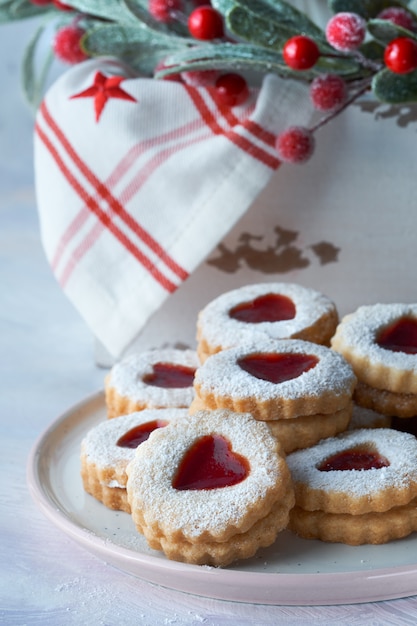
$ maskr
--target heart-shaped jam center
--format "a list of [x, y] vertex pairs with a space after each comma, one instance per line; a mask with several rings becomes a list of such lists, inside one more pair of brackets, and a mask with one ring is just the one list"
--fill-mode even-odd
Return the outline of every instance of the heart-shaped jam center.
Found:
[[267, 353], [263, 354], [253, 354], [243, 357], [237, 361], [240, 368], [257, 378], [276, 384], [281, 383], [296, 378], [314, 367], [318, 362], [318, 358], [314, 355], [294, 353]]
[[153, 371], [142, 378], [143, 382], [149, 385], [164, 388], [181, 388], [192, 387], [195, 373], [194, 368], [177, 364], [158, 362], [153, 365]]
[[142, 443], [147, 440], [153, 431], [159, 428], [167, 426], [168, 422], [161, 420], [154, 420], [132, 428], [121, 436], [118, 440], [116, 445], [125, 448], [137, 448]]
[[410, 354], [417, 354], [417, 320], [405, 317], [396, 321], [381, 331], [377, 336], [376, 343], [381, 347], [385, 349], [397, 352], [402, 352]]
[[372, 449], [361, 449], [355, 448], [339, 452], [328, 458], [317, 468], [320, 471], [335, 471], [358, 470], [363, 470], [380, 469], [390, 465], [388, 460]]
[[234, 452], [228, 440], [222, 436], [214, 434], [201, 437], [188, 449], [182, 460], [172, 483], [173, 488], [177, 490], [207, 490], [228, 487], [240, 483], [249, 475], [249, 461], [241, 455]]
[[296, 308], [292, 300], [285, 296], [277, 294], [267, 294], [258, 297], [251, 301], [239, 304], [229, 311], [229, 316], [236, 320], [248, 323], [275, 322], [289, 320], [294, 318], [296, 314]]

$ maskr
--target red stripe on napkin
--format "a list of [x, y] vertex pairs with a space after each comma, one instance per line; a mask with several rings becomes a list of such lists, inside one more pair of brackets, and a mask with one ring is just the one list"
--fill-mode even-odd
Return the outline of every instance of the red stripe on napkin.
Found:
[[[122, 205], [110, 192], [106, 185], [99, 181], [87, 166], [79, 157], [48, 111], [44, 101], [40, 110], [46, 123], [74, 164], [96, 190], [99, 195], [108, 203], [110, 207], [124, 222], [158, 257], [168, 268], [182, 280], [188, 278], [188, 273], [173, 260], [166, 252], [136, 220], [126, 211]], [[98, 216], [102, 224], [115, 234], [120, 242], [124, 242], [125, 247], [145, 266], [164, 287], [170, 291], [175, 290], [173, 283], [163, 276], [151, 261], [125, 236], [123, 232], [114, 225], [108, 215], [104, 213], [92, 196], [86, 193], [79, 183], [76, 183], [75, 179], [66, 167], [49, 141], [45, 143], [46, 135], [44, 135], [43, 141], [55, 158], [60, 158], [60, 167], [67, 179], [90, 210]], [[37, 124], [37, 133], [41, 132]]]
[[65, 165], [58, 152], [46, 135], [37, 124], [35, 130], [38, 135], [48, 150], [62, 173], [68, 182], [90, 210], [96, 215], [101, 222], [115, 237], [126, 249], [129, 253], [141, 263], [149, 272], [167, 291], [171, 293], [175, 291], [177, 286], [166, 278], [155, 266], [128, 238], [111, 220], [111, 217], [103, 211], [92, 196], [87, 193]]
[[[204, 121], [214, 134], [222, 134], [239, 148], [245, 151], [252, 157], [258, 160], [271, 169], [275, 170], [279, 167], [280, 163], [279, 159], [273, 156], [258, 146], [248, 139], [238, 134], [232, 130], [224, 131], [207, 105], [198, 90], [186, 85], [185, 87], [194, 105]], [[246, 126], [243, 122], [242, 126]]]
[[[198, 131], [203, 125], [200, 120], [195, 120], [190, 123], [185, 124], [181, 127], [174, 129], [154, 138], [135, 144], [118, 163], [111, 174], [105, 181], [105, 185], [110, 189], [120, 182], [123, 176], [127, 175], [129, 171], [135, 163], [137, 159], [149, 150], [159, 145], [173, 140], [179, 137], [184, 137], [191, 133]], [[59, 263], [64, 254], [67, 247], [83, 226], [88, 218], [91, 214], [87, 207], [83, 206], [70, 224], [58, 243], [56, 251], [51, 262], [52, 267], [56, 272]], [[83, 241], [75, 248], [70, 259], [62, 272], [62, 278], [65, 274], [67, 279], [76, 265], [72, 260], [72, 256], [76, 257], [77, 261], [80, 261], [84, 255], [98, 239], [103, 230], [95, 224], [85, 237]], [[132, 199], [133, 193], [129, 195], [127, 190], [124, 191], [124, 197], [120, 199], [121, 203]], [[184, 279], [188, 277], [188, 274], [183, 275]]]

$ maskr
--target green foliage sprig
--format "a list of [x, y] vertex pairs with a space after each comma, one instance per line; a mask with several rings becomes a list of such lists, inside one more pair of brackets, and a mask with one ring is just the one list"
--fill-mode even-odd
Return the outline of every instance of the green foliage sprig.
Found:
[[[130, 66], [138, 74], [163, 78], [182, 71], [215, 69], [234, 72], [249, 72], [261, 75], [271, 72], [286, 78], [310, 82], [318, 74], [329, 72], [342, 76], [348, 85], [363, 85], [365, 80], [378, 100], [388, 103], [417, 102], [417, 70], [404, 75], [395, 74], [386, 68], [383, 62], [384, 47], [393, 39], [405, 36], [417, 41], [417, 33], [376, 17], [382, 9], [393, 6], [406, 9], [417, 20], [417, 15], [410, 9], [409, 0], [328, 0], [329, 7], [335, 13], [343, 11], [356, 12], [366, 19], [368, 35], [366, 43], [355, 53], [339, 53], [327, 43], [324, 31], [306, 15], [284, 0], [212, 0], [211, 5], [222, 13], [228, 38], [224, 41], [201, 42], [190, 37], [185, 17], [165, 24], [154, 19], [149, 12], [147, 0], [64, 0], [74, 11], [60, 11], [53, 4], [38, 6], [27, 0], [0, 0], [0, 23], [37, 17], [41, 19], [28, 46], [23, 61], [23, 82], [26, 95], [35, 106], [40, 99], [52, 58], [49, 49], [45, 58], [39, 62], [39, 45], [43, 35], [51, 26], [56, 29], [75, 20], [86, 30], [81, 45], [88, 56], [115, 56]], [[305, 71], [296, 71], [289, 68], [283, 60], [283, 47], [288, 39], [300, 33], [313, 39], [318, 45], [321, 55], [314, 67]], [[192, 3], [185, 0], [185, 8], [191, 11]], [[155, 72], [155, 68], [163, 61], [163, 67]]]

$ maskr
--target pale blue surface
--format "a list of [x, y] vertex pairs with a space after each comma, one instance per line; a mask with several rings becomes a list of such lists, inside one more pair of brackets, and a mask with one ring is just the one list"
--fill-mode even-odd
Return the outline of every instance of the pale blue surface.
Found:
[[333, 626], [337, 624], [353, 626], [415, 625], [417, 613], [417, 597], [369, 605], [303, 608], [242, 605], [196, 597], [159, 588], [115, 570], [86, 552], [56, 529], [38, 510], [28, 494], [25, 475], [27, 455], [36, 438], [62, 411], [102, 386], [104, 371], [94, 365], [92, 337], [82, 321], [58, 288], [45, 260], [39, 238], [34, 196], [32, 166], [32, 117], [21, 97], [18, 74], [19, 61], [25, 38], [30, 29], [25, 25], [1, 26], [0, 35], [1, 80], [0, 119], [0, 416], [1, 450], [0, 459], [0, 623], [9, 626], [123, 625], [128, 624], [154, 625], [259, 626], [276, 624]]

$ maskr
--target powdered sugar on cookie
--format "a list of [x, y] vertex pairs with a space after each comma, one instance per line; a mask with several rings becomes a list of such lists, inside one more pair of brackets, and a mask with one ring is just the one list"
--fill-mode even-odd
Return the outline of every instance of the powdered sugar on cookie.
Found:
[[[345, 432], [336, 437], [323, 440], [311, 448], [295, 452], [287, 456], [287, 462], [294, 481], [297, 504], [307, 510], [326, 510], [327, 512], [361, 514], [373, 511], [384, 511], [408, 502], [417, 495], [417, 440], [413, 435], [385, 428], [363, 429]], [[388, 465], [377, 469], [350, 469], [323, 471], [319, 468], [324, 461], [336, 454], [353, 450], [368, 450], [376, 453], [388, 461]]]
[[[219, 406], [231, 406], [244, 400], [253, 399], [253, 404], [270, 403], [270, 411], [268, 415], [256, 414], [257, 419], [283, 419], [312, 414], [325, 413], [340, 410], [350, 402], [356, 381], [352, 368], [340, 354], [323, 346], [300, 340], [263, 340], [262, 342], [247, 344], [217, 353], [208, 358], [196, 373], [194, 384], [196, 391], [197, 399], [210, 397], [210, 401]], [[239, 362], [253, 355], [268, 358], [272, 355], [305, 355], [316, 360], [314, 365], [299, 375], [279, 383], [257, 377], [241, 368]]]
[[[290, 488], [289, 473], [278, 444], [266, 425], [256, 422], [249, 414], [238, 414], [221, 410], [212, 412], [202, 411], [153, 433], [146, 442], [139, 447], [134, 458], [127, 468], [128, 476], [127, 490], [134, 517], [136, 511], [139, 524], [172, 541], [198, 542], [203, 541], [226, 541], [237, 532], [244, 533], [259, 519], [263, 518], [270, 512], [273, 505]], [[233, 453], [241, 456], [248, 461], [249, 470], [245, 478], [236, 484], [220, 488], [206, 489], [174, 489], [173, 482], [184, 457], [193, 444], [201, 438], [213, 434], [222, 436], [230, 443]]]
[[[87, 462], [92, 463], [100, 470], [112, 468], [117, 474], [124, 473], [124, 469], [134, 456], [136, 448], [118, 446], [119, 439], [133, 429], [139, 426], [155, 422], [163, 422], [167, 424], [173, 420], [185, 418], [188, 413], [186, 409], [149, 409], [101, 422], [89, 431], [84, 438], [81, 445], [81, 451]], [[126, 479], [125, 475], [123, 480], [119, 481], [119, 484], [113, 486], [125, 487]]]
[[[212, 353], [250, 341], [264, 340], [268, 338], [281, 339], [296, 337], [319, 343], [327, 344], [335, 329], [338, 319], [336, 308], [333, 302], [322, 294], [312, 289], [289, 283], [260, 283], [239, 288], [221, 295], [207, 305], [199, 314], [197, 325], [197, 333], [200, 344], [198, 351]], [[230, 313], [234, 308], [243, 304], [254, 302], [257, 298], [270, 295], [282, 296], [288, 298], [294, 307], [294, 315], [289, 319], [283, 319], [276, 321], [263, 321], [255, 323], [250, 323], [233, 318]]]
[[405, 319], [414, 320], [417, 326], [417, 305], [413, 304], [376, 304], [359, 307], [355, 312], [344, 317], [339, 325], [331, 342], [333, 348], [343, 354], [352, 365], [359, 379], [366, 384], [377, 389], [384, 389], [397, 393], [417, 393], [417, 353], [411, 354], [401, 350], [390, 350], [377, 344], [377, 340], [380, 332], [396, 322]]
[[[195, 351], [191, 350], [161, 349], [159, 350], [150, 350], [128, 356], [120, 362], [114, 365], [106, 379], [106, 399], [110, 418], [144, 408], [160, 408], [169, 407], [184, 408], [189, 406], [194, 396], [194, 392], [192, 384], [194, 371], [199, 366], [199, 360]], [[160, 367], [171, 368], [174, 375], [176, 368], [186, 368], [189, 372], [189, 381], [186, 387], [182, 384], [177, 386], [171, 384], [170, 386], [156, 385], [149, 381], [155, 376], [155, 370]]]

